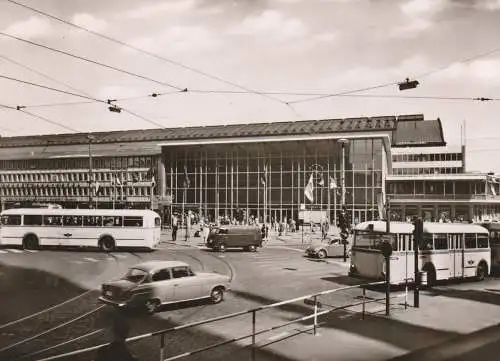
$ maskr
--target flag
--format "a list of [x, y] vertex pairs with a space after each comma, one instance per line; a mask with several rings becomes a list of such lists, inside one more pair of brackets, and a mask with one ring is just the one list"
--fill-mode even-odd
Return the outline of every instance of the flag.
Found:
[[184, 178], [185, 176], [184, 183], [184, 188], [189, 188], [190, 186], [190, 182], [187, 171], [187, 167], [185, 165], [184, 168]]
[[490, 186], [491, 192], [494, 196], [498, 195], [496, 193], [495, 187], [493, 183], [490, 183]]
[[151, 179], [152, 185], [154, 188], [156, 184], [155, 180], [155, 176], [153, 175]]
[[267, 183], [267, 165], [264, 165], [264, 172], [262, 176], [261, 177], [261, 182], [264, 187]]
[[100, 186], [98, 181], [96, 181], [95, 184], [95, 191], [96, 195], [99, 190]]
[[336, 179], [332, 177], [330, 177], [330, 183], [329, 187], [330, 189], [334, 189], [338, 187], [337, 186]]
[[304, 195], [308, 198], [310, 202], [313, 202], [314, 199], [313, 194], [314, 187], [313, 182], [313, 176], [312, 173], [307, 184], [304, 191]]
[[122, 184], [118, 176], [116, 176], [116, 184], [121, 185]]

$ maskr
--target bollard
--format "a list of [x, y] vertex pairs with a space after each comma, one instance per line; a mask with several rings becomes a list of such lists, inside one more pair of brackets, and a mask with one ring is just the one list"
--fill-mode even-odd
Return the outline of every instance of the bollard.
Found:
[[165, 334], [161, 334], [160, 339], [161, 346], [160, 353], [160, 361], [162, 361], [164, 360], [166, 355], [165, 354]]

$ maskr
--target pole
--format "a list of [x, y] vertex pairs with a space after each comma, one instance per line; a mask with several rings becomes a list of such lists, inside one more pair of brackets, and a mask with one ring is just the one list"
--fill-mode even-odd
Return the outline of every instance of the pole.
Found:
[[161, 342], [160, 349], [160, 361], [163, 361], [165, 358], [165, 335], [163, 332], [160, 337], [160, 344]]
[[342, 193], [341, 198], [341, 202], [342, 208], [344, 208], [346, 200], [346, 196], [345, 177], [345, 145], [346, 141], [345, 140], [341, 143], [342, 147], [342, 158], [341, 167], [342, 165], [341, 172], [341, 187], [342, 187], [341, 191]]
[[256, 337], [255, 339], [256, 327], [256, 312], [254, 309], [252, 312], [252, 352], [251, 350], [252, 361], [256, 360], [255, 359], [255, 343]]
[[385, 257], [386, 267], [386, 288], [385, 307], [385, 315], [388, 316], [390, 315], [390, 256], [386, 256], [388, 257]]
[[390, 228], [391, 210], [390, 197], [388, 196], [386, 196], [386, 232], [389, 236], [390, 238]]
[[415, 228], [414, 235], [414, 280], [415, 284], [414, 295], [414, 307], [419, 309], [419, 295], [420, 279], [420, 275], [418, 267], [418, 261], [419, 255], [418, 248], [420, 241], [421, 236], [422, 236], [421, 232], [423, 228], [423, 222], [421, 218], [417, 218], [414, 224]]

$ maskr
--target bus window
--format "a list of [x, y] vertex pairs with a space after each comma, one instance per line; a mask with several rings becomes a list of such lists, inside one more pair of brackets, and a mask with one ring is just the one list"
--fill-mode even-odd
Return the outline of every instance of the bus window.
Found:
[[488, 248], [488, 237], [486, 235], [478, 234], [477, 238], [478, 248]]
[[5, 215], [1, 217], [1, 224], [4, 225], [21, 225], [21, 216], [19, 215]]
[[43, 219], [43, 224], [47, 226], [61, 226], [62, 224], [62, 216], [56, 215], [50, 215], [48, 216], [44, 216]]
[[132, 216], [125, 216], [123, 221], [123, 225], [126, 227], [142, 227], [143, 225], [143, 219], [142, 217]]
[[81, 226], [82, 224], [82, 217], [80, 216], [64, 216], [63, 219], [63, 225], [66, 226], [70, 227]]
[[476, 239], [476, 234], [465, 234], [464, 240], [464, 244], [466, 249], [471, 248], [477, 248]]
[[35, 225], [37, 226], [42, 225], [42, 215], [24, 215], [24, 225]]
[[419, 243], [419, 249], [422, 250], [432, 250], [433, 248], [433, 243], [432, 234], [424, 234], [422, 238]]
[[100, 216], [84, 216], [83, 219], [83, 225], [85, 226], [94, 227], [98, 227], [102, 226], [102, 217]]
[[448, 249], [448, 242], [447, 235], [445, 234], [435, 234], [434, 237], [434, 249], [439, 250], [444, 250]]

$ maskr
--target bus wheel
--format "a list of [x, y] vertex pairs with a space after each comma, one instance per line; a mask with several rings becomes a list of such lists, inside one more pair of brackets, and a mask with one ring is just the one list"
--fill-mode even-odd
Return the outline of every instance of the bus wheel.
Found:
[[257, 248], [255, 245], [250, 245], [249, 247], [248, 245], [248, 250], [251, 252], [256, 252]]
[[108, 236], [103, 238], [102, 238], [99, 243], [99, 247], [102, 251], [106, 252], [110, 252], [114, 250], [115, 248], [115, 242], [113, 238]]
[[34, 235], [27, 235], [23, 240], [23, 248], [26, 249], [31, 250], [35, 250], [39, 248], [39, 243], [37, 237]]
[[487, 266], [483, 263], [485, 262], [481, 262], [478, 266], [476, 272], [476, 277], [477, 281], [483, 281], [485, 278], [487, 274]]

